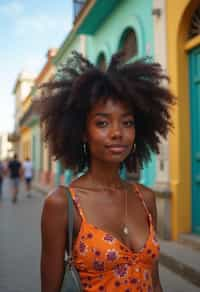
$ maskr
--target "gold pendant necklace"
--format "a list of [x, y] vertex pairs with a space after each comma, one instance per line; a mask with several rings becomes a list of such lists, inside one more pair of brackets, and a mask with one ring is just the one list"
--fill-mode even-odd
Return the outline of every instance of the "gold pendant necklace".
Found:
[[127, 224], [126, 225], [127, 219], [127, 214], [128, 216], [127, 211], [127, 191], [125, 191], [125, 223], [123, 227], [123, 231], [124, 235], [128, 236], [127, 235], [129, 234], [129, 230]]
[[129, 232], [128, 228], [125, 224], [123, 228], [123, 232], [126, 236], [127, 234], [128, 236]]

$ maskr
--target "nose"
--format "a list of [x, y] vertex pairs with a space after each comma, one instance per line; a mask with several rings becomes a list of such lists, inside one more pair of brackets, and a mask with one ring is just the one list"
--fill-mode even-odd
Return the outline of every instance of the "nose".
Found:
[[113, 125], [111, 129], [111, 138], [114, 139], [118, 139], [122, 137], [122, 127], [121, 129], [120, 125]]

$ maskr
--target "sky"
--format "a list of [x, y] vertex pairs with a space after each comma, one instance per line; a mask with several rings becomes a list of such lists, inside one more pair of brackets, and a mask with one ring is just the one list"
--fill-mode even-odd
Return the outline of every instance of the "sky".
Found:
[[13, 94], [13, 90], [18, 74], [22, 71], [27, 71], [37, 76], [47, 60], [46, 54], [49, 48], [59, 48], [67, 36], [72, 26], [72, 17], [73, 11], [72, 4], [72, 0], [0, 0], [0, 80], [0, 132], [12, 132], [14, 128], [14, 114], [15, 98]]

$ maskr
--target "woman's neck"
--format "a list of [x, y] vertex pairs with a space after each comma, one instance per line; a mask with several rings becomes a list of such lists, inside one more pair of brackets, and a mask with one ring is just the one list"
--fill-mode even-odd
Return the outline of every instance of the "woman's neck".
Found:
[[99, 163], [93, 163], [90, 167], [86, 175], [89, 181], [90, 179], [91, 183], [97, 187], [110, 188], [118, 188], [122, 187], [122, 181], [119, 174], [119, 166], [117, 165], [112, 165], [112, 166]]

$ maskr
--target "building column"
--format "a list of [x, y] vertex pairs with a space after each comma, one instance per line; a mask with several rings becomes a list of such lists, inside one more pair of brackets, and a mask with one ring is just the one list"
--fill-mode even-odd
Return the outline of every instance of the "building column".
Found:
[[[154, 26], [155, 56], [155, 61], [161, 64], [162, 67], [165, 71], [167, 68], [167, 62], [166, 27], [166, 15], [165, 0], [154, 0], [153, 7], [153, 11], [152, 11], [154, 22]], [[156, 188], [162, 191], [169, 191], [169, 161], [168, 163], [169, 148], [168, 141], [163, 139], [159, 147], [160, 153], [157, 158], [157, 167]]]
[[[157, 157], [156, 166], [156, 182], [154, 188], [156, 192], [156, 201], [158, 213], [158, 232], [161, 237], [167, 239], [171, 239], [171, 214], [170, 216], [171, 208], [170, 183], [169, 168], [169, 144], [168, 139], [166, 140], [162, 139], [159, 147], [160, 153]], [[167, 45], [166, 14], [166, 0], [153, 0], [153, 8], [152, 12], [154, 24], [154, 42], [155, 61], [161, 64], [162, 68], [167, 71]]]

